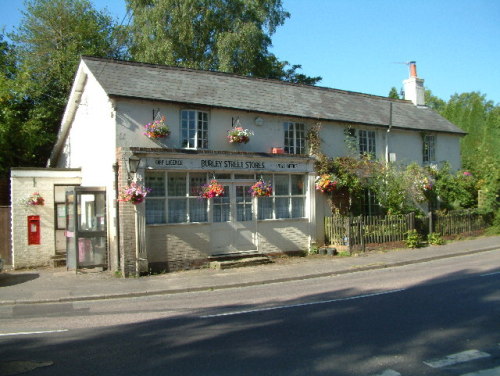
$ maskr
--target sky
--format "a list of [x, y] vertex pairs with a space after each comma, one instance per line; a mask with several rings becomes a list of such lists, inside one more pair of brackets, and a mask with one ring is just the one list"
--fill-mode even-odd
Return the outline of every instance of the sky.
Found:
[[[424, 85], [436, 96], [446, 101], [455, 93], [479, 91], [496, 104], [500, 104], [500, 0], [283, 0], [283, 6], [291, 15], [272, 37], [273, 44], [271, 51], [281, 60], [302, 65], [301, 73], [311, 76], [322, 76], [321, 86], [382, 96], [387, 96], [391, 88], [401, 89], [403, 80], [408, 77], [408, 68], [405, 62], [416, 61], [418, 76], [425, 80]], [[22, 0], [0, 0], [0, 26], [8, 32], [18, 25], [21, 18]], [[105, 8], [120, 23], [126, 14], [125, 0], [90, 0], [99, 11]]]

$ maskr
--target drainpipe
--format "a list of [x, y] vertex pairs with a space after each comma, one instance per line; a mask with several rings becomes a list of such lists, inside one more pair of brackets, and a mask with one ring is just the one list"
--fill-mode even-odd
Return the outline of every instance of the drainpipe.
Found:
[[389, 155], [389, 134], [391, 131], [392, 126], [393, 110], [393, 102], [390, 102], [389, 117], [389, 125], [387, 130], [385, 139], [386, 143], [386, 152], [385, 150], [386, 158], [386, 165], [388, 165], [390, 160]]
[[120, 255], [120, 225], [119, 206], [117, 201], [116, 200], [118, 197], [118, 162], [116, 162], [113, 166], [114, 174], [115, 174], [114, 178], [115, 178], [114, 182], [115, 194], [115, 212], [116, 234], [116, 240], [115, 245], [116, 243], [117, 257], [117, 268], [120, 272], [121, 268]]

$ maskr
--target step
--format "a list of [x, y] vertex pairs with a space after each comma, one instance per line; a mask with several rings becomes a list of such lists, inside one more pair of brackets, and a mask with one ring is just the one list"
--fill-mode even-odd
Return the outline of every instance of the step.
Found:
[[241, 267], [261, 265], [265, 264], [272, 263], [272, 261], [269, 257], [263, 256], [255, 257], [234, 258], [236, 259], [229, 260], [211, 261], [209, 264], [210, 268], [219, 270], [235, 268]]

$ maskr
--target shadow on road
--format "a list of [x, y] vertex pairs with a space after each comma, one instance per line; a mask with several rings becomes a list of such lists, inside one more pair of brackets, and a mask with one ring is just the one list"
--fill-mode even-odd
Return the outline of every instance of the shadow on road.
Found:
[[[268, 301], [266, 305], [274, 309], [257, 311], [256, 306], [250, 303], [203, 309], [189, 316], [151, 320], [140, 323], [101, 328], [98, 332], [88, 330], [65, 336], [61, 335], [49, 343], [46, 337], [12, 338], [2, 342], [7, 350], [3, 359], [18, 358], [22, 355], [30, 359], [46, 359], [49, 354], [59, 354], [53, 367], [37, 370], [37, 375], [65, 375], [69, 370], [82, 375], [191, 375], [217, 376], [252, 375], [318, 375], [355, 376], [371, 374], [374, 369], [383, 369], [386, 365], [401, 362], [409, 353], [418, 363], [441, 352], [447, 354], [500, 341], [499, 332], [490, 329], [500, 327], [500, 296], [496, 277], [485, 277], [466, 269], [390, 294], [376, 295], [377, 291], [360, 291], [354, 288], [304, 296], [299, 299]], [[209, 317], [216, 312], [246, 312], [246, 313]], [[370, 297], [358, 299], [348, 299], [359, 294]], [[335, 278], [325, 282], [335, 284]]]
[[33, 280], [39, 278], [39, 273], [29, 273], [17, 274], [1, 273], [0, 276], [0, 288], [3, 287], [11, 286], [20, 284], [28, 282]]

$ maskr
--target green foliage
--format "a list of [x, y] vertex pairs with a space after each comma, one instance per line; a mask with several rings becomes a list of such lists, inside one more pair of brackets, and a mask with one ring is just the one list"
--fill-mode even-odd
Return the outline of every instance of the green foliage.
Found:
[[28, 166], [44, 166], [54, 143], [76, 70], [81, 55], [90, 55], [108, 57], [124, 57], [124, 44], [119, 42], [124, 37], [124, 29], [116, 26], [107, 14], [95, 11], [88, 0], [27, 0], [21, 22], [16, 32], [8, 35], [15, 44], [9, 45], [0, 39], [0, 175], [7, 175], [11, 167]]
[[242, 0], [215, 1], [211, 0], [160, 0], [156, 1], [146, 0], [127, 0], [127, 7], [133, 12], [133, 24], [131, 28], [133, 41], [131, 49], [133, 59], [145, 62], [208, 70], [215, 70], [232, 73], [285, 80], [299, 83], [316, 84], [322, 77], [309, 77], [296, 72], [300, 65], [290, 65], [285, 61], [280, 61], [268, 51], [271, 45], [271, 37], [279, 26], [291, 15], [283, 9], [281, 0], [262, 0], [258, 1]]
[[388, 95], [389, 98], [396, 99], [400, 99], [400, 97], [397, 89], [395, 88], [397, 87], [392, 87]]
[[444, 239], [442, 237], [440, 233], [435, 233], [435, 232], [433, 233], [429, 233], [427, 236], [427, 240], [430, 245], [442, 245], [446, 243]]
[[418, 231], [414, 229], [407, 232], [407, 237], [405, 241], [406, 246], [409, 248], [419, 248], [423, 246], [421, 235], [417, 232]]

